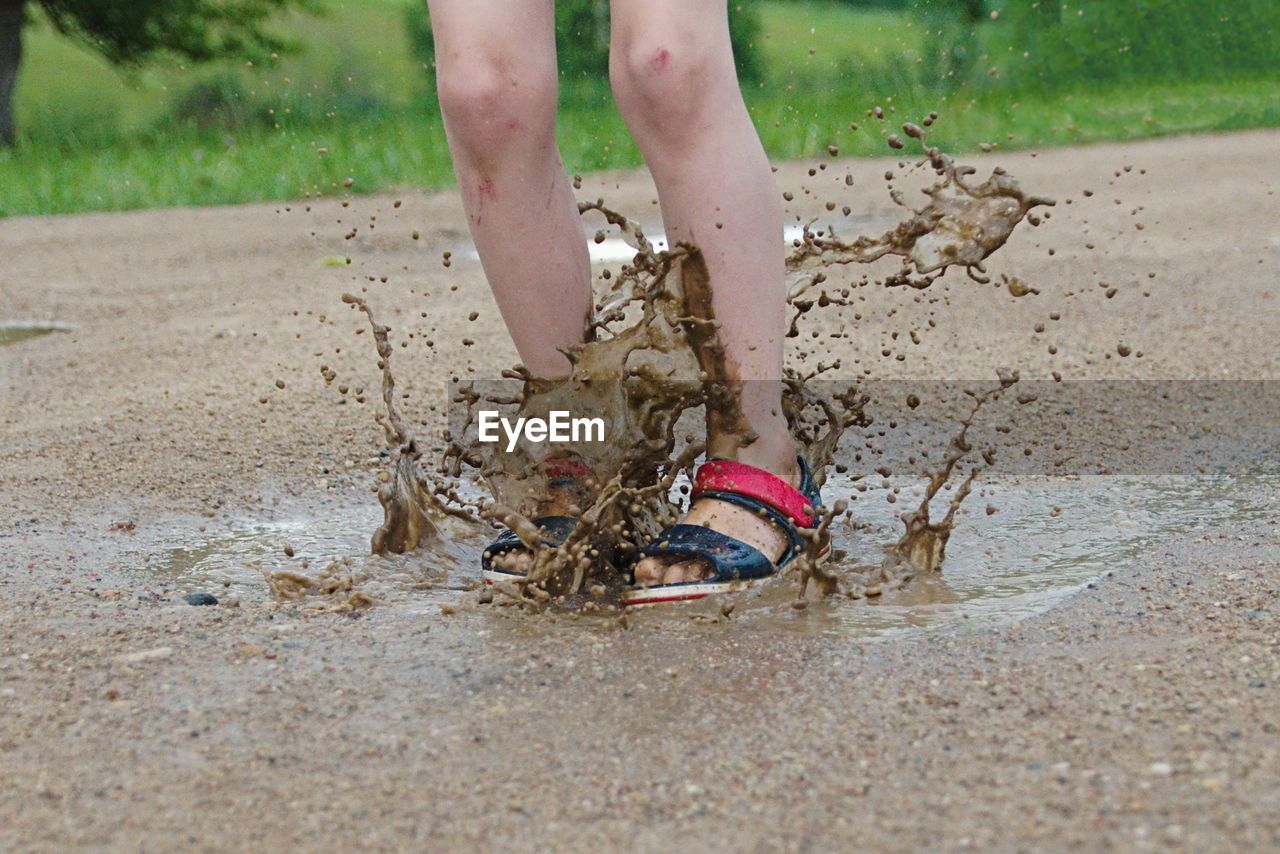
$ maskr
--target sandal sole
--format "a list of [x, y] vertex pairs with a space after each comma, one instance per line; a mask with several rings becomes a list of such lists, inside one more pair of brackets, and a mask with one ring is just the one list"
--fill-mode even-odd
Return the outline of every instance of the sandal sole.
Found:
[[484, 569], [482, 572], [482, 579], [485, 584], [490, 585], [501, 582], [521, 581], [526, 578], [525, 574], [491, 569]]
[[[648, 588], [633, 588], [624, 592], [622, 598], [625, 607], [638, 607], [668, 603], [696, 601], [714, 595], [726, 593], [735, 593], [773, 581], [783, 574], [782, 570], [764, 578], [723, 582], [693, 582], [669, 585], [660, 585]], [[818, 555], [817, 562], [819, 566], [826, 563], [830, 555], [829, 545]]]

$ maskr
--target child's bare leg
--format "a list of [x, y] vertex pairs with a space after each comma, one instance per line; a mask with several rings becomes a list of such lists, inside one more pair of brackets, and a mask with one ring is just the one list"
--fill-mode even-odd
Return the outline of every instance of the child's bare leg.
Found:
[[[731, 53], [725, 0], [612, 0], [611, 79], [618, 106], [655, 178], [668, 237], [696, 244], [704, 253], [713, 289], [713, 306], [730, 369], [743, 383], [743, 409], [759, 440], [741, 449], [735, 436], [708, 431], [709, 456], [736, 459], [795, 481], [795, 448], [781, 409], [781, 378], [785, 329], [785, 272], [781, 203], [769, 163], [742, 98]], [[782, 533], [750, 511], [717, 500], [697, 501], [684, 521], [706, 525], [757, 547], [774, 560], [786, 546]], [[705, 562], [647, 558], [637, 568], [637, 580], [648, 583], [690, 581], [705, 575]]]
[[[557, 87], [553, 0], [428, 0], [435, 43], [439, 97], [452, 157], [471, 232], [492, 291], [524, 365], [537, 377], [567, 376], [570, 364], [558, 348], [582, 342], [591, 299], [589, 258], [585, 233], [555, 139]], [[515, 571], [526, 572], [531, 558], [527, 550], [512, 550], [493, 561]], [[564, 514], [573, 497], [556, 490], [541, 513], [548, 515]]]
[[555, 139], [557, 87], [553, 0], [428, 0], [436, 49], [438, 91], [449, 144], [472, 235], [494, 295], [523, 363], [536, 377], [566, 376], [570, 364], [557, 348], [582, 341], [590, 299], [590, 266], [586, 239], [573, 191], [561, 161]]

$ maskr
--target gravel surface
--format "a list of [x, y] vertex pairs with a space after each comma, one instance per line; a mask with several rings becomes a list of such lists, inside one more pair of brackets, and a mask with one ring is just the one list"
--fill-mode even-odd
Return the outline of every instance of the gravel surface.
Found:
[[[453, 592], [454, 607], [405, 595], [345, 614], [277, 604], [258, 591], [210, 589], [218, 604], [192, 608], [174, 578], [120, 560], [140, 543], [218, 534], [234, 522], [366, 503], [382, 460], [373, 345], [338, 296], [362, 286], [407, 347], [396, 354], [408, 408], [430, 438], [450, 375], [489, 376], [514, 358], [476, 263], [466, 257], [465, 221], [453, 193], [396, 195], [272, 205], [0, 221], [0, 319], [53, 319], [75, 327], [0, 348], [0, 849], [450, 848], [703, 850], [964, 849], [1274, 850], [1280, 843], [1280, 530], [1275, 476], [1240, 480], [1257, 512], [1191, 524], [1040, 616], [966, 631], [923, 631], [875, 642], [822, 629], [833, 604], [784, 615], [744, 613], [713, 625], [648, 613], [630, 622], [513, 615]], [[1280, 373], [1280, 202], [1275, 193], [1280, 132], [1257, 132], [981, 157], [981, 174], [997, 163], [1060, 204], [1042, 228], [1021, 230], [990, 265], [1043, 291], [1014, 300], [1007, 290], [956, 281], [918, 301], [904, 292], [868, 288], [857, 335], [832, 342], [847, 375], [989, 378], [1000, 364], [1037, 376], [1274, 380]], [[855, 204], [867, 232], [894, 221], [881, 176], [895, 160], [781, 164], [778, 176], [801, 220], [821, 214], [828, 198]], [[652, 222], [652, 188], [640, 173], [587, 175], [581, 193]], [[895, 331], [913, 328], [933, 311], [936, 324], [903, 362], [878, 356]], [[855, 321], [829, 314], [813, 322], [819, 332]], [[453, 572], [435, 586], [463, 588], [475, 577]]]

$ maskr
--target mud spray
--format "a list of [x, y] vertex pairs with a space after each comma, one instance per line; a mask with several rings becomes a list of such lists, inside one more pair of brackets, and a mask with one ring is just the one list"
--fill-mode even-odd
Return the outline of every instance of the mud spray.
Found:
[[[718, 338], [707, 268], [697, 247], [683, 244], [659, 252], [636, 223], [598, 201], [579, 204], [584, 217], [602, 217], [636, 252], [617, 274], [605, 273], [585, 342], [566, 351], [573, 368], [567, 381], [538, 381], [516, 366], [498, 383], [457, 382], [450, 389], [452, 419], [443, 453], [426, 454], [397, 407], [390, 332], [363, 297], [344, 293], [343, 301], [366, 314], [379, 357], [384, 410], [378, 417], [393, 459], [377, 491], [386, 518], [371, 539], [375, 554], [423, 551], [426, 556], [449, 541], [451, 525], [499, 524], [514, 530], [533, 555], [527, 581], [498, 586], [498, 601], [540, 609], [549, 604], [609, 609], [639, 548], [678, 517], [672, 491], [690, 475], [705, 444], [677, 428], [683, 414], [699, 414], [750, 443]], [[852, 312], [854, 290], [871, 285], [925, 291], [956, 266], [976, 282], [989, 283], [984, 263], [1025, 219], [1038, 225], [1035, 209], [1055, 202], [1023, 191], [1015, 179], [998, 168], [984, 181], [927, 142], [923, 127], [908, 123], [902, 132], [920, 146], [922, 157], [903, 168], [932, 172], [924, 206], [915, 209], [891, 186], [891, 197], [907, 216], [879, 237], [859, 236], [849, 241], [809, 223], [790, 248], [788, 304], [794, 312], [788, 335], [803, 347], [802, 326], [815, 313]], [[819, 525], [808, 534], [808, 551], [793, 565], [800, 605], [809, 589], [856, 598], [879, 595], [919, 574], [940, 570], [956, 515], [979, 472], [994, 460], [995, 447], [972, 448], [968, 431], [980, 409], [1018, 382], [1017, 372], [1003, 369], [984, 390], [975, 390], [918, 506], [900, 516], [906, 528], [877, 567], [844, 567], [838, 558], [822, 569], [813, 558], [826, 545], [828, 528], [838, 517], [852, 518], [846, 501], [827, 494]], [[590, 472], [573, 494], [578, 526], [560, 547], [543, 546], [533, 522], [550, 491], [544, 450], [523, 442], [511, 454], [477, 440], [476, 413], [482, 408], [537, 418], [559, 409], [602, 417], [611, 441], [560, 445], [555, 453], [580, 460]], [[849, 469], [840, 441], [850, 427], [871, 423], [858, 383], [814, 382], [841, 367], [839, 362], [785, 372], [784, 410], [795, 438], [821, 484], [828, 468]], [[268, 580], [277, 596], [350, 591], [339, 571], [316, 578], [274, 573]], [[844, 271], [889, 257], [900, 258], [900, 267], [881, 279], [855, 278]], [[1002, 282], [1014, 297], [1035, 292], [1016, 278]], [[947, 508], [935, 519], [932, 504], [944, 489], [952, 490]]]

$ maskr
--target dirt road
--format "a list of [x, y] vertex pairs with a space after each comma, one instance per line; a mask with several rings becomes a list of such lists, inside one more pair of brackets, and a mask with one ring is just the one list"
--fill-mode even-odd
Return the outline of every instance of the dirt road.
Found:
[[[1065, 848], [1266, 850], [1280, 845], [1280, 537], [1274, 476], [1249, 482], [1253, 513], [1221, 518], [1208, 511], [1040, 616], [967, 629], [925, 630], [874, 642], [838, 631], [832, 607], [704, 625], [668, 615], [639, 618], [631, 625], [515, 615], [466, 605], [452, 617], [408, 594], [355, 613], [317, 613], [242, 591], [238, 606], [190, 607], [169, 578], [148, 570], [170, 537], [216, 537], [235, 521], [367, 506], [382, 461], [373, 347], [339, 294], [361, 287], [407, 346], [396, 354], [407, 408], [429, 437], [450, 375], [490, 375], [514, 359], [475, 261], [466, 256], [465, 222], [453, 193], [400, 195], [242, 207], [0, 221], [0, 319], [55, 319], [75, 327], [0, 349], [0, 849], [503, 848], [751, 850]], [[991, 266], [1043, 290], [1035, 299], [956, 280], [930, 304], [896, 291], [867, 289], [856, 336], [832, 343], [847, 372], [969, 379], [1013, 363], [1030, 376], [1280, 379], [1280, 204], [1275, 131], [979, 157], [981, 173], [997, 163], [1059, 203], [1043, 227], [1021, 230]], [[827, 200], [856, 205], [849, 219], [873, 231], [894, 219], [881, 174], [898, 166], [890, 159], [781, 165], [793, 217], [824, 215]], [[581, 192], [654, 223], [653, 189], [640, 174], [588, 175]], [[906, 360], [881, 357], [911, 313], [937, 321]], [[456, 572], [433, 583], [447, 591], [475, 580]]]

